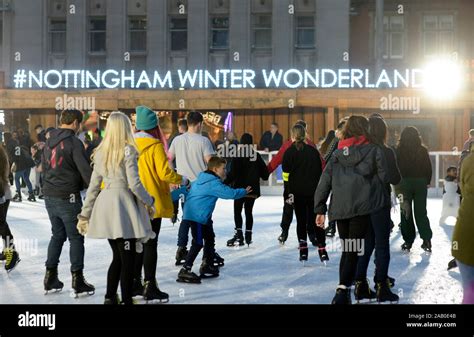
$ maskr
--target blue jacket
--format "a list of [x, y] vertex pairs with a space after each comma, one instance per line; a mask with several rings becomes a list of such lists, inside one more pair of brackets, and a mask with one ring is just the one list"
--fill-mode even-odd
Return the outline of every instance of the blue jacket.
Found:
[[193, 221], [202, 224], [207, 224], [211, 217], [214, 210], [218, 198], [227, 199], [239, 199], [245, 197], [247, 193], [245, 189], [241, 188], [237, 189], [233, 189], [224, 184], [219, 177], [207, 171], [205, 172], [201, 172], [196, 180], [192, 184], [184, 205], [184, 211], [183, 220]]

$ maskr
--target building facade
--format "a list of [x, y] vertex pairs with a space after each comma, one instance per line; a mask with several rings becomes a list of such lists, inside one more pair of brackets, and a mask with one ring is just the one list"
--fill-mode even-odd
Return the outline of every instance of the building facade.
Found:
[[[474, 61], [474, 2], [469, 0], [237, 0], [3, 0], [1, 4], [0, 79], [0, 109], [4, 110], [5, 128], [10, 130], [20, 127], [32, 129], [39, 123], [49, 127], [56, 124], [55, 98], [64, 96], [95, 96], [95, 109], [101, 114], [116, 110], [132, 112], [135, 105], [146, 104], [169, 118], [170, 133], [187, 110], [196, 109], [215, 117], [209, 118], [209, 127], [217, 127], [216, 137], [222, 137], [223, 124], [230, 112], [233, 119], [232, 126], [236, 133], [251, 132], [257, 140], [273, 121], [278, 122], [284, 137], [288, 137], [292, 122], [303, 118], [309, 122], [311, 136], [317, 139], [333, 128], [340, 118], [356, 113], [367, 114], [381, 112], [388, 121], [393, 143], [403, 126], [412, 125], [419, 127], [428, 146], [433, 150], [450, 150], [454, 147], [461, 147], [468, 130], [474, 125], [471, 66]], [[264, 89], [259, 82], [254, 90], [133, 90], [127, 89], [101, 90], [23, 90], [14, 88], [12, 78], [17, 69], [91, 69], [175, 70], [180, 69], [271, 69], [358, 68], [376, 71], [381, 69], [421, 67], [434, 58], [448, 55], [464, 66], [465, 84], [456, 99], [439, 103], [422, 97], [417, 113], [391, 106], [380, 112], [382, 98], [419, 97], [423, 94], [415, 90], [341, 89], [325, 89], [311, 88], [299, 90]]]

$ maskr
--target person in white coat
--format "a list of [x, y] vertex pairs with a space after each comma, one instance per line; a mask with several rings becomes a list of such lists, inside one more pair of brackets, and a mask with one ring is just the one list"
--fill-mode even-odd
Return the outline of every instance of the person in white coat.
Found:
[[126, 115], [120, 112], [114, 112], [109, 116], [104, 138], [92, 156], [93, 172], [83, 208], [79, 218], [78, 229], [81, 234], [87, 234], [87, 238], [108, 239], [113, 253], [113, 259], [108, 271], [107, 280], [107, 288], [104, 304], [119, 304], [117, 290], [120, 281], [122, 299], [123, 304], [133, 304], [132, 295], [133, 273], [135, 254], [140, 241], [145, 241], [155, 235], [151, 228], [149, 213], [154, 214], [154, 199], [143, 187], [138, 174], [138, 154], [130, 120]]

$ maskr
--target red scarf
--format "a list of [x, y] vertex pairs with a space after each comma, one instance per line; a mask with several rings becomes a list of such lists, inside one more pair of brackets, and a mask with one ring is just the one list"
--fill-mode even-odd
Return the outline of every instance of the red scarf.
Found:
[[368, 144], [369, 142], [366, 137], [362, 135], [362, 136], [348, 138], [343, 140], [340, 140], [338, 144], [338, 149], [344, 149], [344, 148], [353, 146], [360, 145]]

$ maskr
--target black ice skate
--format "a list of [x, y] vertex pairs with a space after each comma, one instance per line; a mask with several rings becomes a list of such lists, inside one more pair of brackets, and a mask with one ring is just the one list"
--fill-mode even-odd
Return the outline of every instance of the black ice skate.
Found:
[[381, 282], [376, 284], [376, 288], [377, 290], [376, 294], [377, 302], [381, 303], [384, 302], [398, 303], [399, 299], [399, 296], [391, 292], [389, 285], [389, 281], [387, 279], [387, 282]]
[[22, 202], [22, 199], [21, 192], [17, 192], [13, 198], [12, 201], [15, 202]]
[[369, 300], [369, 303], [370, 302], [376, 298], [376, 293], [370, 289], [369, 284], [367, 280], [361, 280], [355, 282], [354, 296], [357, 303], [360, 303], [360, 301], [365, 300]]
[[141, 277], [137, 279], [136, 278], [133, 280], [132, 293], [132, 297], [143, 296], [143, 293], [144, 289]]
[[244, 244], [244, 239], [242, 231], [242, 229], [235, 229], [234, 237], [227, 241], [227, 245], [228, 247], [239, 246], [243, 246]]
[[117, 294], [113, 297], [115, 298], [109, 298], [105, 297], [104, 301], [104, 305], [118, 305], [120, 304], [120, 300], [118, 295]]
[[325, 235], [328, 237], [334, 237], [335, 235], [336, 230], [335, 223], [331, 222], [330, 222], [328, 227], [325, 230]]
[[352, 289], [341, 286], [340, 286], [336, 289], [336, 293], [331, 303], [331, 304], [336, 305], [348, 305], [352, 304], [351, 297], [351, 290]]
[[246, 230], [245, 235], [245, 242], [249, 247], [252, 242], [252, 231], [250, 230]]
[[283, 245], [286, 241], [288, 237], [288, 230], [286, 229], [282, 229], [282, 231], [279, 237], [278, 238], [279, 243]]
[[201, 278], [190, 270], [191, 269], [182, 268], [179, 273], [178, 275], [177, 282], [186, 283], [200, 284], [201, 282]]
[[73, 291], [71, 295], [71, 297], [78, 298], [80, 294], [82, 294], [86, 293], [87, 295], [91, 296], [95, 294], [95, 287], [87, 282], [84, 277], [82, 272], [84, 271], [80, 270], [78, 271], [72, 272], [72, 287]]
[[216, 252], [214, 252], [213, 266], [214, 265], [216, 267], [223, 267], [225, 264], [225, 260]]
[[410, 252], [410, 251], [412, 247], [412, 243], [408, 243], [407, 242], [403, 243], [401, 247], [402, 251], [407, 253]]
[[157, 285], [156, 280], [152, 281], [146, 281], [144, 287], [143, 293], [143, 297], [147, 304], [150, 302], [155, 303], [168, 303], [169, 301], [169, 296], [167, 293], [160, 291], [160, 290]]
[[178, 266], [184, 265], [188, 252], [188, 251], [186, 247], [178, 247], [176, 254], [176, 261], [175, 265]]
[[432, 252], [432, 248], [431, 241], [429, 240], [424, 240], [421, 246], [421, 247], [425, 252], [430, 253]]
[[203, 261], [200, 268], [200, 275], [201, 279], [204, 278], [214, 278], [219, 276], [219, 268], [214, 266], [212, 263], [208, 263], [207, 261]]
[[29, 195], [27, 199], [28, 201], [32, 202], [36, 202], [36, 199], [34, 193], [29, 193]]
[[[395, 278], [388, 276], [386, 281], [387, 281], [390, 288], [393, 288], [395, 285]], [[375, 285], [376, 283], [377, 285], [377, 281], [375, 276], [375, 274], [373, 280]], [[375, 291], [376, 290], [376, 286], [374, 286]]]
[[63, 290], [64, 284], [58, 278], [58, 273], [57, 268], [50, 268], [46, 270], [46, 273], [44, 279], [44, 285], [45, 295], [46, 295], [50, 292], [59, 292]]
[[449, 261], [447, 271], [448, 269], [448, 271], [453, 269], [457, 267], [457, 264], [456, 259], [451, 259], [453, 260]]
[[7, 248], [4, 252], [5, 256], [5, 261], [6, 261], [5, 265], [5, 269], [8, 273], [12, 271], [17, 265], [21, 260], [20, 261], [19, 255], [15, 249], [11, 248]]
[[304, 263], [308, 260], [308, 249], [307, 242], [303, 240], [300, 240], [299, 247], [299, 251], [300, 255], [299, 260], [302, 262], [304, 267]]
[[327, 265], [327, 261], [329, 261], [328, 253], [327, 252], [325, 248], [326, 247], [318, 247], [318, 253], [321, 261], [325, 266]]

